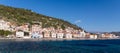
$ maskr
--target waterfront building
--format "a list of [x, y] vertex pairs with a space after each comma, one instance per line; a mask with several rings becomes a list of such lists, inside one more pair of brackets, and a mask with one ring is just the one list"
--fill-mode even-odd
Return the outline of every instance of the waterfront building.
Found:
[[42, 31], [43, 31], [40, 25], [35, 24], [33, 25], [32, 26], [32, 27], [30, 31], [30, 34], [32, 38], [43, 38], [43, 36]]
[[102, 38], [102, 34], [98, 32], [97, 34], [96, 32], [96, 34], [98, 38]]
[[50, 38], [50, 32], [48, 31], [44, 31], [44, 38]]
[[101, 38], [105, 38], [105, 34], [101, 34]]
[[85, 34], [84, 30], [81, 31], [80, 29], [80, 36], [81, 38], [85, 38], [86, 32]]
[[72, 38], [73, 33], [71, 33], [73, 32], [68, 29], [67, 28], [64, 32], [65, 34], [65, 38]]
[[114, 35], [116, 34], [110, 34], [113, 36], [110, 38], [118, 38], [119, 36]]
[[41, 26], [40, 26], [36, 24], [34, 24], [33, 26], [32, 24], [31, 32], [41, 31], [40, 30], [42, 29]]
[[79, 36], [78, 32], [79, 33], [77, 30], [73, 30], [72, 33], [72, 37], [74, 38], [78, 38]]
[[38, 34], [39, 34], [39, 38], [43, 38], [43, 36], [42, 31], [43, 33], [42, 29], [41, 29]]
[[16, 31], [21, 30], [25, 32], [29, 32], [29, 25], [28, 24], [24, 24], [24, 25], [16, 27], [15, 29]]
[[53, 38], [57, 38], [57, 34], [55, 29], [54, 28], [51, 32], [51, 37]]
[[43, 37], [46, 38], [50, 38], [50, 32], [48, 28], [45, 28], [43, 29], [44, 35]]
[[102, 37], [103, 38], [113, 38], [113, 34], [106, 33], [102, 34], [101, 38]]
[[67, 32], [65, 36], [65, 38], [69, 38], [67, 39], [72, 38], [72, 36], [71, 32]]
[[23, 31], [28, 32], [29, 32], [29, 24], [24, 24], [22, 27]]
[[24, 32], [22, 31], [16, 31], [16, 37], [19, 38], [23, 38], [24, 36]]
[[104, 33], [104, 35], [103, 33], [101, 37], [104, 38], [109, 38], [110, 35], [108, 33]]
[[95, 34], [91, 35], [90, 34], [90, 39], [97, 39], [97, 35]]
[[90, 36], [91, 34], [87, 32], [85, 38], [90, 38]]
[[34, 32], [31, 34], [31, 38], [39, 38], [39, 37], [38, 33]]
[[33, 32], [31, 36], [31, 38], [43, 38], [43, 35], [38, 32]]
[[52, 38], [56, 38], [57, 36], [57, 34], [52, 32], [51, 35]]
[[64, 36], [63, 30], [61, 29], [60, 28], [57, 32], [57, 38], [63, 38]]
[[75, 38], [77, 36], [75, 31], [72, 31], [71, 33], [73, 38]]

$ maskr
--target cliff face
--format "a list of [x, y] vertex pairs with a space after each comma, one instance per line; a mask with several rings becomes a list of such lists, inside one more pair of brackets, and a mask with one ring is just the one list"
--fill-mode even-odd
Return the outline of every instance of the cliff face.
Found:
[[0, 18], [10, 22], [16, 25], [21, 25], [25, 23], [30, 23], [31, 24], [35, 22], [40, 23], [43, 28], [47, 27], [51, 27], [58, 28], [58, 27], [63, 29], [67, 27], [70, 27], [76, 29], [81, 29], [81, 30], [83, 29], [79, 27], [73, 24], [72, 24], [69, 22], [61, 19], [55, 18], [48, 16], [40, 14], [33, 12], [30, 10], [20, 8], [16, 8], [8, 6], [0, 5]]

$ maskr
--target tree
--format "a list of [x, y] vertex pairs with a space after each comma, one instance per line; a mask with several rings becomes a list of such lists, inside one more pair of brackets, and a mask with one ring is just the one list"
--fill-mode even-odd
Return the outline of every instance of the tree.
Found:
[[3, 30], [0, 30], [0, 36], [4, 37], [8, 35], [12, 34], [12, 32]]

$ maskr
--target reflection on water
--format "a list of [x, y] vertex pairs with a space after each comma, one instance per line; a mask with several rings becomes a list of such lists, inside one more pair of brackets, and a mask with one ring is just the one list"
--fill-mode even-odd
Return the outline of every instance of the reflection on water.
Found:
[[72, 40], [66, 41], [68, 40], [56, 41], [49, 41], [45, 40], [41, 41], [22, 41], [6, 40], [0, 40], [0, 53], [120, 53], [120, 42], [119, 42], [120, 40]]

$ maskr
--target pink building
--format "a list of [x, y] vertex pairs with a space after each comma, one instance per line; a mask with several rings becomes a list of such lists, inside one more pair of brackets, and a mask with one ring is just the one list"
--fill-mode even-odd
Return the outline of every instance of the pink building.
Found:
[[25, 32], [29, 32], [29, 25], [25, 24], [26, 25], [19, 26], [15, 28], [16, 31], [21, 30]]

